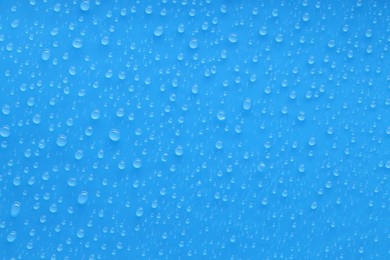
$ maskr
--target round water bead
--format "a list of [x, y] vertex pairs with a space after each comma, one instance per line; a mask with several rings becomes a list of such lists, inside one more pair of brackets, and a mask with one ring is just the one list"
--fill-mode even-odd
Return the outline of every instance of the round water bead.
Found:
[[109, 138], [113, 141], [119, 141], [120, 139], [120, 134], [119, 130], [115, 129], [111, 129], [109, 133]]

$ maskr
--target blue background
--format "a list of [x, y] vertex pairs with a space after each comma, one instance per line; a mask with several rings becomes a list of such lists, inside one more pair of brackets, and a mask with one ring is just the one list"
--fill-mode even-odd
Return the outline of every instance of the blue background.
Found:
[[390, 183], [390, 67], [389, 63], [390, 11], [386, 1], [256, 1], [119, 1], [63, 1], [32, 0], [0, 2], [0, 170], [0, 256], [4, 259], [18, 258], [25, 259], [179, 259], [191, 256], [196, 259], [390, 259]]

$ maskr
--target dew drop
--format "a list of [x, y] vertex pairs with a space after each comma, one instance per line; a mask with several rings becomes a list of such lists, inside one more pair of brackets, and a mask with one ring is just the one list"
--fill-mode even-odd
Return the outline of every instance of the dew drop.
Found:
[[9, 136], [10, 134], [10, 127], [8, 125], [4, 125], [4, 126], [0, 128], [0, 136], [4, 137], [5, 138]]
[[252, 106], [252, 102], [251, 99], [247, 98], [246, 98], [243, 103], [243, 109], [248, 111], [249, 110], [250, 110]]
[[11, 207], [10, 214], [13, 218], [14, 217], [18, 216], [21, 210], [21, 203], [16, 201], [16, 202], [13, 203]]
[[196, 49], [198, 46], [198, 40], [196, 38], [192, 38], [189, 43], [189, 47], [192, 49]]
[[83, 11], [88, 11], [90, 8], [90, 1], [88, 0], [82, 0], [80, 4], [80, 9]]
[[261, 28], [260, 26], [259, 33], [262, 37], [263, 36], [267, 35], [267, 27], [266, 26], [262, 26]]
[[178, 145], [175, 149], [175, 153], [178, 157], [179, 156], [183, 155], [183, 147], [179, 145], [179, 147]]
[[7, 241], [11, 243], [15, 241], [16, 239], [16, 235], [17, 235], [15, 231], [11, 231], [7, 236]]
[[46, 49], [42, 52], [42, 53], [41, 57], [43, 61], [48, 61], [50, 57], [50, 50]]
[[88, 193], [87, 191], [83, 191], [78, 195], [77, 202], [81, 205], [83, 205], [87, 203], [88, 199]]
[[116, 141], [115, 142], [120, 140], [120, 134], [119, 130], [115, 129], [111, 129], [109, 133], [109, 137], [112, 141]]
[[142, 217], [144, 213], [144, 211], [142, 207], [138, 207], [140, 208], [137, 208], [136, 212], [136, 216], [138, 217]]
[[234, 43], [236, 43], [238, 41], [238, 37], [237, 34], [233, 33], [229, 34], [228, 38], [229, 42]]
[[137, 169], [141, 168], [142, 164], [142, 162], [140, 158], [138, 158], [134, 160], [133, 163], [133, 167]]
[[75, 38], [77, 39], [74, 39], [72, 43], [73, 47], [79, 49], [80, 47], [81, 49], [83, 45], [83, 41], [79, 38]]
[[67, 143], [67, 138], [66, 136], [61, 134], [61, 135], [58, 136], [56, 142], [57, 146], [62, 147], [64, 147]]
[[224, 121], [226, 118], [225, 112], [221, 110], [219, 111], [218, 111], [217, 115], [217, 119], [220, 121]]
[[157, 37], [160, 37], [162, 34], [163, 36], [164, 30], [162, 26], [157, 26], [159, 27], [156, 27], [154, 31], [154, 35]]

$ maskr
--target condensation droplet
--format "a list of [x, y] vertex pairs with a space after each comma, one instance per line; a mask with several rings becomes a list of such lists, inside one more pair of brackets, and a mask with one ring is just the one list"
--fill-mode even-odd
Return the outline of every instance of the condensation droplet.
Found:
[[43, 61], [48, 61], [50, 58], [50, 50], [47, 49], [43, 51], [41, 57]]
[[16, 202], [13, 203], [11, 207], [10, 214], [13, 218], [14, 217], [18, 216], [21, 210], [21, 203], [16, 201]]
[[246, 110], [250, 110], [252, 106], [252, 102], [251, 99], [247, 98], [246, 98], [243, 103], [243, 109]]
[[80, 47], [81, 49], [83, 45], [83, 41], [79, 38], [75, 38], [77, 39], [74, 39], [72, 43], [73, 47], [79, 49]]
[[77, 202], [81, 205], [83, 205], [87, 203], [88, 199], [88, 193], [87, 191], [83, 191], [78, 195]]
[[120, 134], [119, 130], [115, 129], [111, 129], [109, 133], [109, 138], [113, 141], [119, 141], [120, 139]]
[[4, 137], [5, 138], [9, 136], [10, 134], [10, 127], [8, 125], [4, 125], [4, 126], [0, 128], [0, 136]]
[[66, 136], [61, 134], [61, 135], [58, 136], [56, 142], [57, 146], [62, 147], [66, 145], [67, 143], [67, 138]]
[[15, 231], [11, 231], [7, 236], [7, 241], [11, 243], [15, 241], [16, 239], [16, 238], [17, 235]]
[[159, 26], [155, 28], [154, 33], [155, 36], [158, 37], [162, 35], [163, 35], [164, 31], [163, 27], [161, 26]]

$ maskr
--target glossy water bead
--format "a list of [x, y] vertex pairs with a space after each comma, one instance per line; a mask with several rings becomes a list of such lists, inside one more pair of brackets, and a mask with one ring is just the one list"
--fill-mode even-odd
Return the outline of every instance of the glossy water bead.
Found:
[[116, 141], [115, 142], [120, 140], [120, 134], [119, 130], [115, 129], [111, 129], [109, 132], [109, 137], [112, 141]]
[[80, 205], [83, 205], [87, 203], [88, 199], [88, 193], [87, 191], [84, 191], [80, 192], [78, 196], [77, 201]]

